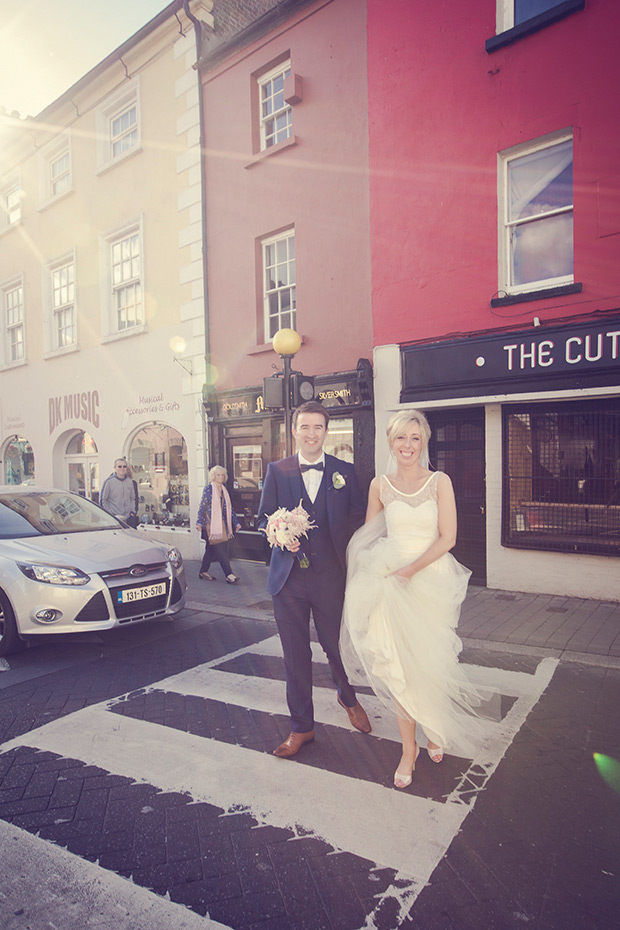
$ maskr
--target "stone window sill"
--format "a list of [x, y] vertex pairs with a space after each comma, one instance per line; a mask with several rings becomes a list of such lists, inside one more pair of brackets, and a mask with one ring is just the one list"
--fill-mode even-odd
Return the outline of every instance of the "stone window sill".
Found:
[[532, 291], [513, 294], [507, 294], [501, 297], [496, 297], [491, 300], [490, 304], [492, 308], [501, 307], [519, 303], [535, 301], [547, 298], [551, 298], [573, 294], [582, 292], [583, 285], [580, 282], [571, 284]]

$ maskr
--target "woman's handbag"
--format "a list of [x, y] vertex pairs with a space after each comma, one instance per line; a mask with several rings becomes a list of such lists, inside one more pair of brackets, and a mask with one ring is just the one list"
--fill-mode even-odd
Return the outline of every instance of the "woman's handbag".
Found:
[[212, 545], [216, 545], [227, 541], [232, 538], [233, 534], [229, 534], [226, 530], [220, 535], [216, 536], [212, 534], [209, 534], [207, 526], [202, 525], [201, 538]]

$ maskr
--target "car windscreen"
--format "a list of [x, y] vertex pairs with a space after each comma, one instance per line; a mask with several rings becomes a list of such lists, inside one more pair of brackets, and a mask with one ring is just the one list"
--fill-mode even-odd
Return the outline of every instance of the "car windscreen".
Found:
[[30, 493], [21, 491], [0, 495], [0, 538], [7, 539], [83, 532], [110, 529], [118, 529], [122, 526], [117, 519], [86, 499], [62, 492]]

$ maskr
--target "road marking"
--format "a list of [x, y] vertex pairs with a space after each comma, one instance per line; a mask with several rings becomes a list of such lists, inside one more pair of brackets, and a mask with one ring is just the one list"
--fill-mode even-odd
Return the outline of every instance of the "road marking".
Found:
[[[62, 754], [168, 791], [179, 791], [227, 810], [247, 809], [260, 823], [288, 828], [298, 835], [314, 834], [337, 848], [398, 871], [397, 882], [386, 891], [367, 920], [365, 930], [374, 927], [384, 897], [397, 897], [403, 921], [436, 867], [528, 715], [550, 682], [559, 660], [543, 658], [533, 674], [469, 666], [468, 671], [480, 683], [517, 698], [504, 720], [484, 721], [482, 743], [474, 747], [472, 763], [444, 804], [303, 764], [285, 763], [268, 754], [169, 728], [163, 740], [161, 725], [108, 712], [118, 699], [80, 710], [2, 745], [3, 752], [21, 745]], [[152, 684], [146, 691], [162, 690], [207, 698], [272, 713], [285, 713], [284, 683], [216, 669], [241, 654], [281, 655], [276, 636]], [[350, 727], [336, 703], [333, 689], [314, 687], [317, 719], [333, 726]], [[398, 741], [395, 719], [377, 699], [365, 696], [376, 736]], [[316, 661], [325, 661], [320, 646], [313, 644]]]
[[[507, 670], [497, 667], [478, 666], [461, 662], [462, 666], [467, 669], [467, 674], [475, 685], [479, 685], [495, 689], [505, 695], [517, 696], [528, 692], [532, 687], [534, 677], [531, 673]], [[240, 650], [240, 653], [249, 651], [255, 654], [270, 656], [282, 656], [279, 635], [267, 638], [250, 647]], [[319, 643], [311, 641], [312, 662], [328, 664], [327, 657]], [[222, 660], [217, 660], [209, 665], [214, 666], [222, 664]]]
[[[407, 877], [425, 881], [468, 812], [464, 806], [451, 805], [448, 812], [440, 816], [442, 804], [313, 767], [283, 762], [270, 754], [251, 752], [242, 747], [168, 728], [163, 741], [161, 725], [109, 713], [104, 705], [95, 705], [62, 718], [5, 745], [9, 749], [23, 744], [61, 754], [172, 792], [182, 792], [227, 810], [247, 807], [259, 822], [297, 831], [298, 826], [319, 836], [331, 845], [403, 872]], [[354, 797], [354, 810], [342, 801]]]

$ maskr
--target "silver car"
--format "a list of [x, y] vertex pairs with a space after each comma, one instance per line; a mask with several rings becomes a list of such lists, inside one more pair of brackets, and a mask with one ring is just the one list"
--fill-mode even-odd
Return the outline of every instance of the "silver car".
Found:
[[87, 499], [63, 490], [21, 486], [0, 486], [0, 657], [21, 648], [22, 640], [51, 634], [104, 630], [179, 612], [184, 606], [186, 583], [182, 558], [178, 550], [151, 540], [147, 533], [134, 530]]

